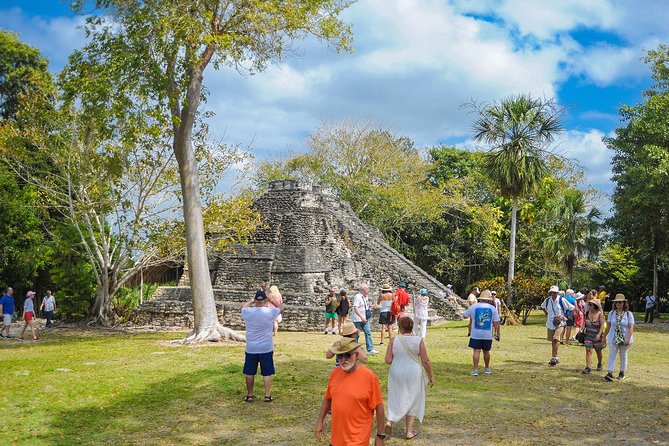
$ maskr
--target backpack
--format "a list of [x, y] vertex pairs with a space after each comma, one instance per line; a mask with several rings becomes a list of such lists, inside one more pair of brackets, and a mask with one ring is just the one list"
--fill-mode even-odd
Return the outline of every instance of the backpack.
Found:
[[390, 310], [391, 314], [391, 315], [395, 316], [399, 315], [401, 311], [401, 307], [396, 297], [392, 302]]

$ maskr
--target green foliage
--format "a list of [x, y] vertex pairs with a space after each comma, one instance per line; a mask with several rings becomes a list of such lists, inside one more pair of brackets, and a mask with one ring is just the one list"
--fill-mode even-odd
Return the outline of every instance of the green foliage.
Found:
[[48, 62], [37, 49], [19, 41], [15, 35], [8, 31], [0, 30], [0, 120], [14, 119], [18, 110], [20, 102], [30, 96], [49, 91], [43, 88], [51, 82], [51, 76], [47, 70]]
[[57, 311], [61, 318], [79, 320], [87, 316], [95, 295], [96, 287], [97, 289], [93, 268], [83, 250], [80, 240], [78, 231], [70, 225], [64, 224], [56, 227], [53, 234], [53, 238], [50, 244], [49, 271], [51, 286], [57, 298]]
[[647, 288], [643, 286], [640, 280], [640, 269], [636, 261], [637, 253], [631, 248], [617, 243], [613, 243], [606, 246], [601, 253], [594, 277], [599, 283], [606, 284], [607, 290], [611, 293], [616, 293], [621, 292], [633, 299], [643, 290]]
[[41, 220], [44, 216], [38, 206], [39, 196], [34, 188], [29, 186], [21, 187], [16, 178], [5, 164], [0, 163], [0, 229], [0, 278], [1, 286], [12, 286], [17, 292], [21, 289], [33, 287], [39, 271], [45, 265], [48, 248], [44, 243], [45, 239], [45, 232]]
[[121, 321], [126, 321], [131, 318], [135, 310], [137, 310], [142, 302], [149, 300], [159, 286], [158, 284], [147, 284], [142, 288], [138, 286], [131, 288], [122, 288], [115, 294], [113, 302], [113, 307], [116, 314], [120, 317]]

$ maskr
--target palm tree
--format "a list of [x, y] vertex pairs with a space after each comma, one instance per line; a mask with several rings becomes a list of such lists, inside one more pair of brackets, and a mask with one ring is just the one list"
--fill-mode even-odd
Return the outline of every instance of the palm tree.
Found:
[[551, 212], [554, 223], [553, 230], [544, 240], [544, 244], [551, 252], [555, 253], [565, 268], [569, 279], [569, 287], [572, 288], [573, 278], [573, 273], [579, 259], [584, 257], [597, 255], [602, 242], [599, 237], [601, 213], [595, 206], [586, 212], [586, 207], [584, 193], [576, 189], [569, 189], [555, 202]]
[[484, 164], [492, 178], [499, 184], [502, 196], [512, 199], [509, 264], [507, 283], [509, 305], [512, 305], [512, 285], [515, 269], [515, 246], [517, 219], [518, 200], [531, 194], [539, 182], [547, 173], [548, 146], [559, 132], [563, 130], [561, 119], [562, 112], [552, 99], [536, 99], [527, 94], [507, 97], [498, 103], [480, 105], [471, 104], [478, 116], [473, 124], [473, 139], [488, 145], [490, 149], [486, 155]]

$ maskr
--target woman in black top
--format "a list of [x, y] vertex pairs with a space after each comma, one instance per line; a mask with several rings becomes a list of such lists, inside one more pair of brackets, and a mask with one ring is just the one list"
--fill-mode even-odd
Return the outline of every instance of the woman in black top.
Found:
[[349, 313], [350, 305], [350, 301], [345, 290], [341, 290], [338, 300], [339, 303], [337, 308], [338, 322], [338, 333], [341, 333], [342, 327], [346, 322]]

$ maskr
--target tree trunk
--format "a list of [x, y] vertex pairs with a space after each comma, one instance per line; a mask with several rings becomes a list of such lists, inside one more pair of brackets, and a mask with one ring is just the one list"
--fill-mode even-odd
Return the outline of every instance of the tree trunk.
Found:
[[201, 89], [202, 77], [202, 72], [193, 72], [194, 78], [189, 86], [188, 98], [192, 100], [187, 104], [182, 115], [182, 120], [175, 135], [173, 148], [178, 163], [183, 201], [184, 218], [186, 234], [187, 258], [190, 281], [194, 319], [194, 329], [183, 342], [192, 343], [207, 341], [217, 341], [222, 338], [244, 341], [244, 337], [229, 329], [219, 324], [210, 276], [207, 254], [199, 188], [199, 178], [196, 159], [192, 146], [192, 132], [195, 114], [198, 104]]
[[657, 252], [655, 249], [653, 252], [653, 294], [656, 298], [656, 304], [654, 310], [653, 308], [654, 316], [659, 316], [660, 301], [658, 293], [658, 271]]
[[113, 311], [111, 307], [110, 282], [109, 277], [103, 277], [101, 283], [98, 284], [98, 289], [96, 295], [96, 297], [90, 312], [91, 319], [88, 325], [101, 325], [107, 327], [113, 325], [115, 319]]
[[507, 290], [508, 294], [507, 299], [507, 303], [511, 308], [513, 305], [512, 285], [514, 277], [515, 267], [515, 258], [516, 236], [517, 211], [518, 203], [518, 198], [514, 196], [512, 203], [511, 220], [510, 241], [509, 264], [507, 282]]

